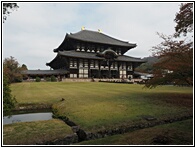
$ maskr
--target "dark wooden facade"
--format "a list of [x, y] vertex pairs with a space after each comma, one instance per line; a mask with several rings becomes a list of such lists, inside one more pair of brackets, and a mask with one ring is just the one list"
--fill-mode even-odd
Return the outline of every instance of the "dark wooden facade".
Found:
[[136, 47], [136, 44], [133, 44], [115, 39], [102, 33], [93, 31], [83, 30], [74, 34], [67, 34], [64, 40], [58, 48], [53, 51], [57, 53], [57, 56], [50, 62], [45, 65], [50, 66], [53, 70], [59, 69], [63, 69], [68, 71], [66, 77], [71, 78], [120, 78], [122, 79], [133, 78], [134, 69], [145, 61], [139, 58], [130, 57], [123, 54], [130, 49]]

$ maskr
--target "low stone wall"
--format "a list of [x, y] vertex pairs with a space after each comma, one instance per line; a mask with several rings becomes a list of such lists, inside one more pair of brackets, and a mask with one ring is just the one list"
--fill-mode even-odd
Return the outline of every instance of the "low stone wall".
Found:
[[[127, 79], [121, 80], [123, 79], [117, 79], [115, 78], [111, 79], [107, 78], [101, 79], [97, 78], [91, 79], [93, 78], [64, 78], [63, 77], [62, 82], [107, 82], [120, 83], [124, 83], [137, 84], [143, 82], [143, 80], [141, 79], [130, 79], [132, 80]], [[34, 78], [33, 80], [23, 80], [23, 82], [35, 82]], [[48, 82], [43, 79], [40, 81], [46, 82]]]
[[112, 129], [102, 130], [94, 133], [88, 132], [90, 133], [86, 133], [87, 135], [87, 139], [85, 140], [90, 140], [94, 139], [103, 138], [109, 136], [115, 135], [117, 134], [121, 134], [137, 130], [147, 128], [153, 127], [159, 125], [171, 123], [184, 120], [189, 119], [193, 117], [192, 115], [188, 115], [186, 116], [171, 118], [170, 120], [170, 118], [163, 120], [156, 120], [155, 118], [155, 120], [143, 123], [139, 123], [134, 125], [124, 126], [118, 127], [114, 129]]
[[159, 125], [171, 123], [184, 120], [193, 118], [193, 115], [191, 114], [186, 114], [186, 115], [170, 118], [163, 119], [159, 119], [147, 120], [146, 118], [146, 122], [134, 124], [132, 125], [120, 126], [113, 129], [99, 130], [101, 131], [93, 132], [86, 132], [82, 130], [81, 130], [79, 126], [72, 126], [72, 131], [73, 129], [74, 134], [66, 136], [65, 138], [61, 139], [57, 139], [53, 141], [42, 143], [36, 143], [39, 145], [67, 145], [80, 142], [80, 141], [97, 139], [118, 134], [121, 134], [137, 130], [146, 128], [153, 127]]
[[62, 82], [92, 82], [92, 79], [87, 79], [73, 78], [65, 78], [67, 79], [62, 79]]

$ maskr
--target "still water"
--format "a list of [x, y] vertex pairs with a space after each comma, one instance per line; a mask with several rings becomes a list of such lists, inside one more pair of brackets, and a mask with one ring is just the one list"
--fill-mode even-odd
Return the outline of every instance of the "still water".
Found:
[[43, 113], [31, 113], [23, 114], [11, 115], [10, 117], [8, 116], [3, 117], [3, 125], [8, 124], [10, 124], [18, 122], [26, 122], [33, 121], [44, 120], [48, 120], [52, 119], [52, 112], [45, 112]]

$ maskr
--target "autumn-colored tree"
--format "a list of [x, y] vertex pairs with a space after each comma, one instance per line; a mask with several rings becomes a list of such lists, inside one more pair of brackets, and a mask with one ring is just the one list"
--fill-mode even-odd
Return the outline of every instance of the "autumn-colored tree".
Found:
[[173, 37], [169, 36], [161, 35], [160, 36], [164, 41], [158, 45], [153, 47], [153, 55], [159, 57], [159, 61], [152, 66], [154, 66], [154, 70], [153, 75], [154, 73], [154, 78], [148, 81], [149, 82], [145, 85], [148, 87], [154, 87], [158, 85], [170, 84], [179, 85], [193, 85], [193, 43], [189, 42], [173, 40]]
[[14, 109], [16, 103], [16, 99], [11, 94], [10, 83], [19, 82], [23, 81], [22, 80], [22, 77], [21, 70], [27, 70], [27, 66], [24, 64], [20, 67], [19, 63], [18, 62], [15, 58], [11, 56], [10, 58], [5, 58], [3, 62], [3, 110], [4, 116], [9, 114], [12, 109]]
[[5, 58], [3, 62], [3, 76], [6, 76], [8, 80], [8, 83], [20, 82], [22, 81], [21, 68], [19, 65], [18, 61], [13, 57], [11, 55], [10, 58]]
[[[189, 9], [190, 10], [192, 4], [187, 3], [189, 4], [182, 4], [180, 8], [180, 12], [178, 13], [177, 14], [175, 20], [177, 24], [175, 28], [177, 32], [173, 35], [168, 36], [161, 34], [157, 34], [164, 40], [158, 45], [153, 47], [152, 52], [153, 50], [153, 56], [159, 57], [159, 61], [153, 65], [154, 69], [153, 74], [154, 74], [154, 78], [153, 78], [146, 83], [146, 86], [150, 88], [155, 87], [158, 85], [170, 84], [179, 85], [193, 85], [193, 43], [191, 39], [188, 41], [177, 38], [182, 32], [184, 36], [186, 36], [188, 31], [189, 33], [193, 32], [192, 31], [191, 27], [193, 23], [193, 14], [191, 14], [192, 11], [188, 11]], [[185, 11], [182, 10], [187, 10], [187, 11], [191, 13], [186, 13], [186, 17], [184, 15], [185, 15]], [[180, 17], [184, 16], [184, 20]], [[189, 18], [187, 22], [185, 18]]]
[[3, 3], [3, 23], [4, 23], [6, 19], [7, 21], [7, 16], [12, 12], [10, 10], [14, 11], [12, 10], [18, 10], [16, 9], [20, 7], [16, 4], [18, 3]]

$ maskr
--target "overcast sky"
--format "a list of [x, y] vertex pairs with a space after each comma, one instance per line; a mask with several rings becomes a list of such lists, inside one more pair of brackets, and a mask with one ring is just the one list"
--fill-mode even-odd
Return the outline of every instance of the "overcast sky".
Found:
[[174, 21], [175, 15], [179, 10], [180, 2], [158, 2], [154, 3], [146, 2], [141, 2], [111, 3], [70, 3], [66, 2], [62, 3], [30, 2], [18, 3], [20, 9], [12, 12], [3, 25], [3, 59], [12, 56], [16, 58], [21, 65], [26, 64], [29, 69], [49, 69], [49, 67], [45, 66], [47, 62], [49, 62], [57, 55], [52, 51], [61, 44], [65, 37], [66, 33], [75, 33], [81, 30], [82, 25], [89, 30], [98, 31], [96, 30], [101, 29], [103, 33], [115, 38], [132, 43], [136, 43], [137, 47], [127, 52], [126, 55], [143, 58], [151, 55], [150, 49], [154, 46], [159, 44], [161, 40], [155, 32], [163, 33], [169, 35], [174, 33], [175, 22]]

